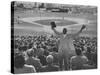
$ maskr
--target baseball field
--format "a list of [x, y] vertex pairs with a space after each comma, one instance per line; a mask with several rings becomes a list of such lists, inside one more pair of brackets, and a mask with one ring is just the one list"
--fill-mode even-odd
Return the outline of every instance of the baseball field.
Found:
[[75, 33], [80, 30], [80, 29], [83, 24], [86, 25], [86, 29], [83, 31], [81, 35], [90, 36], [97, 36], [97, 15], [89, 14], [77, 14], [67, 13], [59, 12], [61, 13], [57, 12], [52, 12], [37, 10], [24, 10], [22, 11], [15, 11], [14, 14], [14, 35], [28, 35], [41, 34], [50, 33], [48, 34], [53, 34], [53, 31], [51, 29], [50, 22], [54, 21], [55, 22], [57, 26], [56, 29], [60, 32], [61, 32], [63, 28], [67, 28], [68, 29], [68, 33]]

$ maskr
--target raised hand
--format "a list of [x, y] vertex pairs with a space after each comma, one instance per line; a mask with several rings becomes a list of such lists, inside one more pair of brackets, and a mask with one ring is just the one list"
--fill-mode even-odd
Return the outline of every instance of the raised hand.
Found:
[[53, 30], [56, 26], [55, 22], [51, 22], [50, 25], [51, 23], [51, 27]]
[[82, 30], [86, 28], [86, 25], [82, 25], [81, 31]]

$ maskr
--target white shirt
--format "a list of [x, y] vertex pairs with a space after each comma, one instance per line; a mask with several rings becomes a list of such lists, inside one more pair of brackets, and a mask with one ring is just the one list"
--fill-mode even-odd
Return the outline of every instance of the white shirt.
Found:
[[66, 54], [74, 53], [75, 55], [75, 49], [73, 43], [73, 39], [72, 35], [69, 34], [63, 35], [64, 34], [60, 35], [59, 39], [60, 37], [59, 41], [59, 45], [58, 43], [59, 47], [58, 45], [59, 49], [59, 52], [62, 53], [62, 52]]
[[56, 34], [57, 37], [59, 37], [59, 42], [58, 43], [59, 51], [58, 49], [59, 54], [64, 55], [70, 56], [68, 55], [71, 54], [75, 55], [75, 49], [73, 43], [73, 38], [74, 38], [80, 34], [80, 30], [78, 33], [74, 34], [65, 34], [65, 35], [62, 33], [57, 32], [54, 28], [53, 30]]

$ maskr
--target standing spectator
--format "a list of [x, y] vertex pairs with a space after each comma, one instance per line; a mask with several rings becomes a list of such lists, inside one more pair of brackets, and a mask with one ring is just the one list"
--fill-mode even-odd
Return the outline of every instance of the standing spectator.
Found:
[[74, 55], [75, 53], [75, 49], [73, 43], [73, 39], [79, 35], [86, 27], [84, 24], [79, 31], [77, 33], [73, 34], [68, 34], [68, 32], [66, 28], [63, 28], [63, 31], [61, 33], [55, 30], [57, 29], [55, 29], [56, 25], [55, 22], [51, 22], [51, 28], [60, 39], [59, 41], [59, 45], [58, 48], [59, 46], [58, 54], [59, 52], [59, 56], [60, 62], [59, 60], [60, 67], [62, 70], [63, 62], [64, 61], [65, 70], [69, 70], [69, 60], [70, 56]]

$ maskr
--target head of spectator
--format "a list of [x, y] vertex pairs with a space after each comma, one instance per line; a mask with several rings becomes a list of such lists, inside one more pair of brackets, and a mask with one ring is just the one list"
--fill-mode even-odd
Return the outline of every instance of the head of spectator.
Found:
[[19, 55], [15, 56], [14, 64], [15, 68], [23, 68], [24, 64], [25, 64], [25, 60], [23, 56], [22, 55]]
[[54, 52], [58, 52], [58, 50], [55, 46], [53, 49]]
[[26, 51], [28, 52], [27, 53], [28, 57], [30, 57], [35, 56], [34, 49], [30, 49]]
[[55, 22], [50, 22], [52, 29], [56, 27], [56, 26]]
[[47, 56], [49, 55], [49, 51], [48, 50], [44, 50], [44, 55]]
[[82, 50], [80, 48], [76, 48], [75, 51], [77, 56], [81, 56], [82, 54]]
[[19, 52], [15, 52], [14, 55], [15, 58], [17, 56], [21, 54]]
[[52, 64], [53, 62], [53, 56], [52, 55], [48, 55], [46, 58], [46, 60], [48, 64]]
[[87, 52], [90, 53], [91, 53], [91, 48], [89, 47], [87, 47]]
[[63, 28], [63, 34], [66, 34], [67, 32], [67, 28]]
[[42, 48], [40, 48], [38, 54], [38, 56], [40, 56], [44, 54], [44, 49]]

